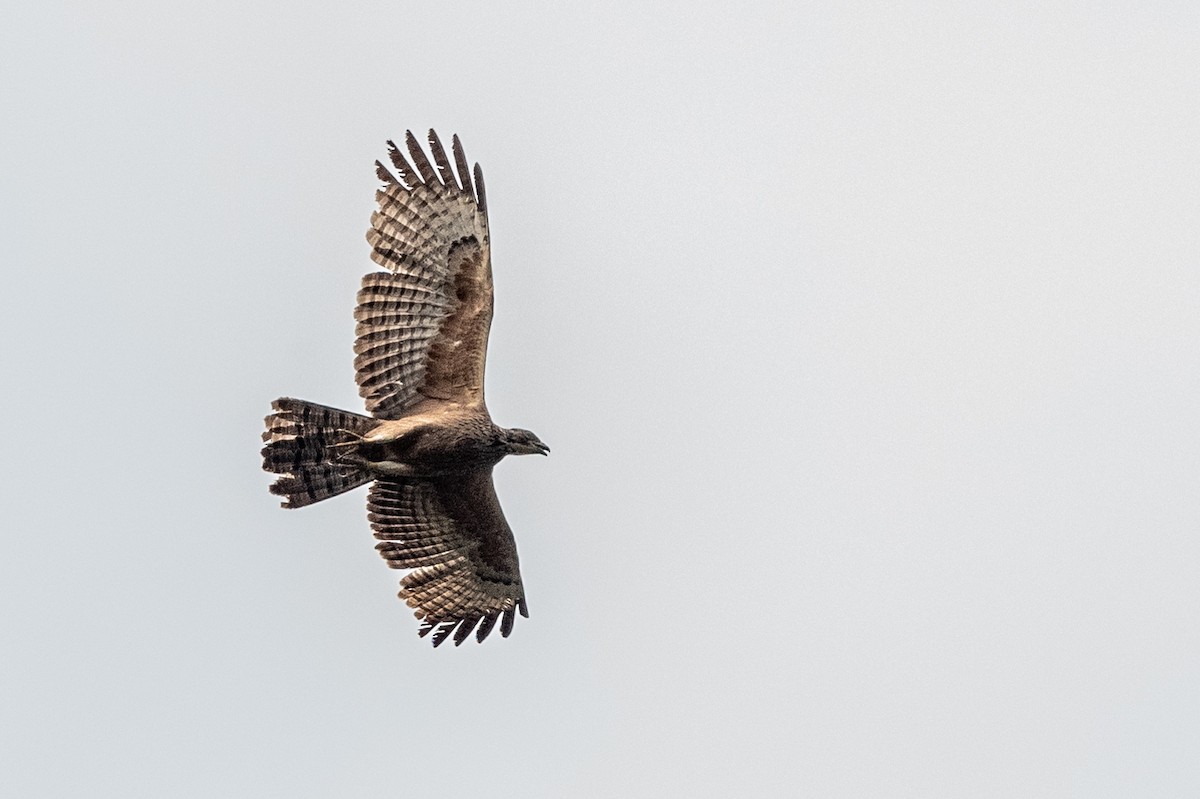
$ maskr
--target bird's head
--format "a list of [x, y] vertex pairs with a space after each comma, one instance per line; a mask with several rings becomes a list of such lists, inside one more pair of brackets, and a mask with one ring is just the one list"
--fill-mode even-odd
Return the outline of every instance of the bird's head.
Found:
[[514, 454], [548, 454], [550, 450], [535, 434], [528, 430], [513, 428], [505, 431], [506, 442], [509, 453]]

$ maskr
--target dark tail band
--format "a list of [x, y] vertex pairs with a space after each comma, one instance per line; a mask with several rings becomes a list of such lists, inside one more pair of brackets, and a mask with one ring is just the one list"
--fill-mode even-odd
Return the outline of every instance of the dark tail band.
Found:
[[263, 434], [263, 467], [266, 471], [281, 475], [270, 488], [271, 493], [285, 497], [284, 508], [303, 507], [350, 490], [371, 480], [373, 476], [358, 466], [340, 461], [346, 447], [372, 427], [375, 421], [369, 417], [297, 399], [281, 398], [272, 403], [273, 413], [265, 419], [267, 430]]

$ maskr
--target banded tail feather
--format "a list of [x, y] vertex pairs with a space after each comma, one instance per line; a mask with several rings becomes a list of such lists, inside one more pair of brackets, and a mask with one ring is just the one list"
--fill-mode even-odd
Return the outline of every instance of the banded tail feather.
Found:
[[264, 419], [267, 429], [263, 434], [263, 466], [266, 471], [281, 475], [270, 488], [271, 493], [285, 497], [282, 507], [289, 508], [303, 507], [353, 489], [373, 479], [371, 474], [357, 465], [341, 462], [340, 456], [346, 445], [354, 442], [374, 425], [375, 421], [369, 417], [297, 399], [281, 398], [272, 403], [273, 413]]

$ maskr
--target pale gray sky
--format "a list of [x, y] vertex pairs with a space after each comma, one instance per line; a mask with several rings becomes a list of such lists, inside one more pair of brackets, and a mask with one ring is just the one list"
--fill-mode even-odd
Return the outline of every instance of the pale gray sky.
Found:
[[[17, 3], [0, 32], [1, 361], [4, 378], [0, 697], [0, 795], [47, 797], [268, 797], [523, 796], [1115, 797], [1200, 795], [1200, 255], [1200, 13], [1194, 3], [443, 3], [212, 3], [180, 5], [145, 2]], [[512, 459], [497, 469], [500, 496], [519, 543], [531, 610], [510, 639], [431, 650], [372, 547], [361, 491], [297, 512], [279, 510], [258, 456], [261, 419], [282, 393], [358, 410], [351, 361], [353, 294], [370, 264], [365, 237], [384, 139], [430, 128], [459, 135], [488, 176], [497, 303], [490, 353], [489, 405], [500, 424], [532, 428], [554, 449], [550, 459]]]

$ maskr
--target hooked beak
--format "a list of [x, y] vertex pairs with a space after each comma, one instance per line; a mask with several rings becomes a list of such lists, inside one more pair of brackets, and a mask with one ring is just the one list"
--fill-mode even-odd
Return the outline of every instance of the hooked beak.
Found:
[[511, 447], [510, 452], [514, 454], [524, 455], [535, 454], [547, 455], [551, 449], [543, 443], [539, 441], [538, 442], [522, 443], [510, 445]]

